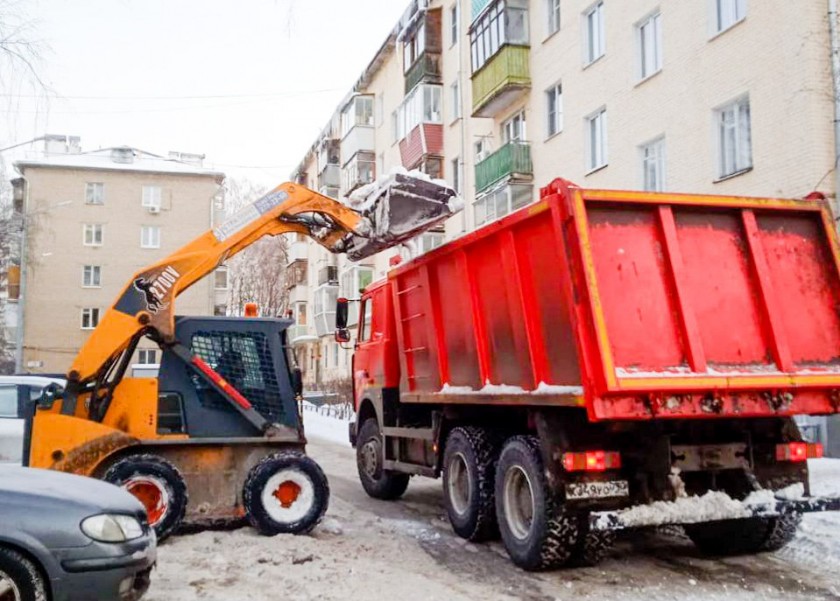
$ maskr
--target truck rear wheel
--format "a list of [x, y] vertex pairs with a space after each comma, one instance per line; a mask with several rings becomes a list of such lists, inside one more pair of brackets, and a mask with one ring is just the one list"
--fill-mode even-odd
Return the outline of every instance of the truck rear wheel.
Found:
[[383, 469], [384, 451], [382, 445], [382, 437], [379, 430], [378, 421], [374, 418], [369, 418], [362, 425], [359, 431], [356, 447], [357, 469], [362, 486], [368, 495], [374, 498], [385, 500], [396, 500], [404, 493], [408, 486], [410, 475]]
[[450, 522], [455, 532], [463, 538], [474, 541], [481, 541], [493, 538], [498, 534], [495, 511], [495, 470], [498, 457], [498, 452], [488, 432], [481, 428], [469, 426], [454, 428], [448, 436], [443, 460], [443, 484], [444, 502]]
[[704, 553], [719, 556], [757, 553], [763, 551], [775, 551], [786, 545], [794, 538], [802, 516], [798, 512], [771, 518], [753, 518], [685, 525], [684, 530], [693, 543]]
[[516, 565], [530, 571], [543, 570], [562, 566], [570, 560], [578, 544], [580, 533], [578, 521], [557, 505], [548, 487], [538, 441], [534, 436], [517, 436], [508, 440], [503, 447], [496, 470], [495, 485], [496, 510], [500, 533], [507, 552]]
[[326, 476], [315, 461], [301, 453], [287, 451], [266, 456], [250, 470], [243, 488], [243, 503], [249, 523], [263, 535], [271, 536], [283, 533], [300, 534], [310, 532], [322, 518], [327, 508], [329, 499], [329, 486]]
[[174, 465], [160, 456], [149, 454], [138, 454], [125, 457], [115, 462], [106, 472], [103, 479], [126, 490], [137, 498], [145, 507], [150, 526], [155, 530], [158, 540], [162, 540], [172, 534], [184, 518], [188, 501], [187, 489], [183, 477]]

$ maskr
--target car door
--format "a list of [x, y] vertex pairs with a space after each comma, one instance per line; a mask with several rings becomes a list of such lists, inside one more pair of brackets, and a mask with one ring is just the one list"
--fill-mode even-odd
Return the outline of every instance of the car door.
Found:
[[14, 384], [5, 384], [0, 384], [0, 463], [22, 465], [22, 459], [24, 428], [24, 420], [21, 411], [22, 406], [21, 397], [26, 391]]

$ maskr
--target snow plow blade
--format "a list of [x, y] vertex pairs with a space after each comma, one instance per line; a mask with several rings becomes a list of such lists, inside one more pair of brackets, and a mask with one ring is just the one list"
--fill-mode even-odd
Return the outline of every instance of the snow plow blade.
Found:
[[735, 519], [775, 517], [786, 514], [831, 511], [840, 511], [840, 496], [812, 497], [804, 497], [796, 499], [788, 499], [777, 497], [762, 498], [755, 500], [736, 501], [724, 493], [711, 492], [701, 497], [690, 497], [671, 502], [661, 501], [614, 511], [591, 512], [589, 518], [590, 529], [603, 531], [633, 528], [702, 523]]
[[358, 189], [347, 199], [347, 205], [361, 214], [367, 220], [370, 229], [363, 234], [353, 234], [346, 242], [345, 250], [350, 260], [357, 261], [404, 242], [441, 223], [463, 208], [463, 202], [452, 188], [441, 183], [410, 174], [396, 173]]

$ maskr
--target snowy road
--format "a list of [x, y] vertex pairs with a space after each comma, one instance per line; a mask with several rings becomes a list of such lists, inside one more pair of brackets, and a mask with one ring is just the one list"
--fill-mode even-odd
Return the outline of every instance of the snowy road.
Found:
[[[162, 545], [149, 599], [155, 601], [178, 599], [245, 599], [253, 601], [283, 598], [297, 600], [317, 599], [414, 600], [520, 599], [535, 600], [578, 599], [639, 601], [840, 600], [840, 514], [808, 515], [799, 538], [785, 550], [776, 554], [718, 560], [703, 558], [679, 533], [634, 533], [621, 538], [609, 558], [597, 567], [533, 574], [520, 571], [509, 562], [500, 543], [474, 545], [457, 538], [450, 529], [444, 513], [439, 482], [415, 477], [402, 501], [390, 503], [368, 499], [357, 482], [352, 448], [337, 441], [344, 436], [342, 426], [325, 422], [309, 428], [309, 453], [322, 465], [330, 480], [332, 495], [327, 517], [311, 536], [262, 538], [248, 528], [230, 532], [210, 532], [178, 537]], [[826, 492], [840, 483], [840, 460], [824, 460], [815, 467], [815, 492]]]

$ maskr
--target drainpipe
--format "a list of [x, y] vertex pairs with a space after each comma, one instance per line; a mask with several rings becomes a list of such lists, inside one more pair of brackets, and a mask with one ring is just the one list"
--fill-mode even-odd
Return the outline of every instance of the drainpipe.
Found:
[[[466, 86], [463, 86], [463, 56], [464, 48], [463, 44], [462, 25], [464, 22], [462, 9], [464, 5], [463, 0], [457, 0], [457, 14], [459, 22], [457, 28], [458, 35], [459, 39], [457, 40], [458, 66], [459, 114], [461, 115], [460, 124], [460, 149], [461, 187], [460, 194], [466, 201], [467, 187], [466, 134], [466, 125], [468, 117], [464, 110], [464, 100], [466, 93]], [[461, 217], [461, 233], [467, 232], [467, 211], [472, 210], [472, 204], [466, 202]]]
[[837, 0], [829, 0], [829, 9], [828, 13], [829, 23], [833, 91], [834, 105], [834, 137], [835, 149], [834, 156], [835, 192], [834, 202], [835, 222], [840, 216], [840, 169], [837, 168], [840, 164], [840, 37], [838, 37], [837, 18]]

